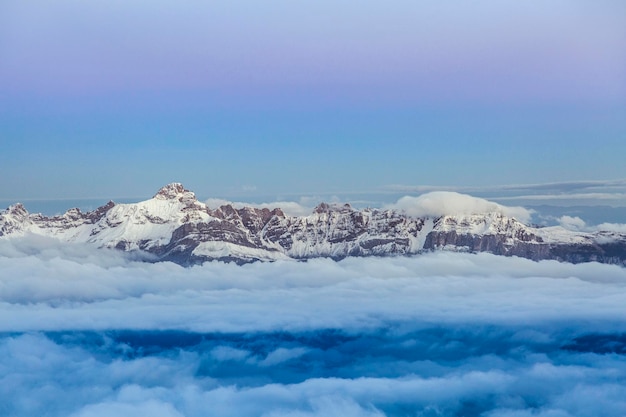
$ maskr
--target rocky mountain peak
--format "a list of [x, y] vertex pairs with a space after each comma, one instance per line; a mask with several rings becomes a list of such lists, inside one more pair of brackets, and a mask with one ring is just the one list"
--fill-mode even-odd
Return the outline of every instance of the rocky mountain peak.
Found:
[[83, 213], [75, 208], [60, 216], [47, 217], [40, 214], [30, 215], [20, 203], [0, 212], [0, 238], [19, 237], [29, 233], [52, 237], [62, 241], [93, 244], [99, 247], [150, 253], [156, 259], [191, 265], [210, 260], [233, 261], [243, 263], [255, 260], [306, 259], [321, 257], [340, 259], [350, 256], [384, 256], [409, 255], [436, 250], [463, 252], [488, 252], [499, 255], [516, 256], [537, 260], [548, 259], [571, 262], [602, 262], [626, 266], [626, 233], [606, 232], [575, 232], [557, 227], [536, 228], [519, 222], [498, 212], [417, 217], [395, 210], [356, 209], [347, 204], [320, 203], [310, 216], [287, 216], [279, 209], [242, 207], [225, 204], [214, 210], [197, 201], [194, 194], [179, 183], [171, 183], [160, 189], [152, 200], [131, 204], [116, 205], [110, 202], [94, 211]]
[[9, 206], [6, 211], [7, 212], [17, 217], [24, 217], [28, 216], [28, 212], [25, 208], [22, 203], [16, 203], [16, 204]]
[[158, 199], [167, 200], [177, 200], [181, 201], [186, 200], [196, 200], [194, 193], [188, 190], [180, 183], [170, 183], [161, 188], [155, 195], [154, 198]]
[[74, 220], [78, 219], [83, 217], [83, 214], [79, 208], [72, 208], [68, 210], [67, 210], [63, 216], [69, 219]]
[[347, 203], [342, 205], [338, 204], [331, 204], [323, 202], [314, 208], [314, 212], [319, 214], [323, 213], [338, 212], [344, 212], [351, 211], [352, 209], [351, 205]]
[[271, 214], [277, 216], [281, 218], [285, 218], [286, 217], [285, 214], [282, 209], [278, 208], [276, 208], [271, 211]]

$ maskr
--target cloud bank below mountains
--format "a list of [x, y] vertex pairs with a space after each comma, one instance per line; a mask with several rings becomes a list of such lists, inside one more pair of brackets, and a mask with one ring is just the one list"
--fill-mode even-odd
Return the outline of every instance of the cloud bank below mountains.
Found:
[[415, 257], [347, 259], [339, 262], [322, 259], [300, 262], [257, 263], [241, 266], [214, 262], [186, 269], [170, 263], [145, 264], [112, 252], [99, 257], [89, 249], [48, 241], [24, 239], [0, 242], [0, 399], [0, 416], [50, 416], [95, 417], [115, 415], [195, 416], [437, 416], [482, 415], [492, 417], [547, 416], [623, 416], [626, 411], [626, 323], [622, 320], [626, 295], [626, 268], [592, 263], [574, 265], [477, 254], [433, 253]]
[[57, 244], [47, 240], [42, 251], [40, 240], [0, 240], [0, 270], [0, 331], [16, 331], [84, 329], [104, 330], [114, 328], [158, 329], [171, 328], [199, 331], [221, 331], [226, 332], [259, 330], [375, 327], [386, 321], [435, 322], [544, 322], [548, 320], [591, 320], [595, 318], [621, 321], [626, 281], [626, 270], [616, 266], [596, 264], [564, 265], [555, 261], [535, 262], [519, 258], [507, 258], [486, 254], [431, 253], [413, 257], [349, 259], [339, 262], [326, 259], [314, 259], [307, 262], [285, 261], [238, 266], [233, 264], [211, 263], [187, 269], [167, 262], [153, 264], [129, 260], [114, 252], [98, 257], [93, 249]]

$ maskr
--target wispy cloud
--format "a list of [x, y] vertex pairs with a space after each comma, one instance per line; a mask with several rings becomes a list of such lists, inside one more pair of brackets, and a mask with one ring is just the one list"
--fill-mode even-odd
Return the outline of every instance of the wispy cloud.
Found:
[[511, 201], [518, 201], [524, 204], [554, 202], [560, 204], [571, 204], [597, 202], [601, 204], [609, 204], [626, 205], [626, 179], [599, 181], [595, 180], [583, 181], [553, 182], [547, 183], [482, 186], [444, 186], [422, 185], [403, 185], [397, 184], [384, 187], [388, 192], [420, 194], [435, 191], [449, 191], [466, 193], [502, 202]]
[[420, 193], [434, 191], [492, 192], [505, 191], [528, 192], [544, 192], [548, 191], [566, 193], [579, 192], [583, 190], [605, 190], [626, 191], [626, 179], [617, 179], [615, 180], [599, 180], [577, 181], [552, 182], [546, 183], [522, 184], [494, 185], [490, 186], [446, 186], [424, 185], [405, 185], [397, 184], [389, 185], [385, 188], [391, 191]]

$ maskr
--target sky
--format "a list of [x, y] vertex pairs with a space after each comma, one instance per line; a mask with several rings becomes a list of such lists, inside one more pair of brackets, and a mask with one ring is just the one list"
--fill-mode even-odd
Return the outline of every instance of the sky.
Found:
[[[395, 194], [399, 189], [415, 195], [422, 186], [497, 189], [507, 185], [552, 184], [592, 181], [611, 183], [626, 178], [623, 158], [626, 152], [626, 7], [622, 0], [526, 2], [509, 0], [466, 2], [395, 1], [391, 2], [314, 1], [142, 1], [32, 1], [4, 0], [0, 8], [0, 200], [151, 197], [162, 185], [178, 180], [202, 197], [273, 201], [304, 196]], [[553, 190], [553, 195], [567, 191], [566, 186]]]
[[[570, 211], [541, 209], [556, 222], [573, 230], [595, 231], [605, 222], [622, 231], [626, 222], [626, 2], [621, 0], [481, 1], [246, 1], [4, 0], [0, 2], [0, 203], [23, 201], [32, 213], [42, 201], [62, 212], [78, 199], [93, 204], [149, 198], [164, 184], [180, 181], [203, 201], [287, 202], [291, 210], [309, 209], [325, 198], [414, 211], [442, 206], [434, 192], [456, 193], [454, 209], [476, 207], [532, 213], [528, 208], [547, 204], [570, 207]], [[170, 263], [140, 263], [122, 253], [27, 235], [0, 242], [0, 417], [51, 416], [96, 417], [113, 415], [279, 417], [483, 416], [490, 417], [621, 417], [626, 415], [626, 325], [624, 321], [626, 269], [615, 265], [563, 263], [464, 253], [429, 253], [413, 257], [294, 261], [238, 265], [213, 262], [186, 268]]]

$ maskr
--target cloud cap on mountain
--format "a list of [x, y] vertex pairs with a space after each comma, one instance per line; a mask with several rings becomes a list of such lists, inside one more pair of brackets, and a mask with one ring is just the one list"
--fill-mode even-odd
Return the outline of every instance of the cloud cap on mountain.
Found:
[[438, 217], [446, 215], [467, 215], [491, 213], [499, 213], [509, 217], [513, 217], [522, 222], [528, 223], [531, 217], [532, 211], [522, 207], [510, 207], [501, 205], [494, 202], [464, 194], [448, 191], [434, 191], [416, 197], [410, 196], [405, 196], [400, 199], [394, 204], [387, 207], [390, 208], [400, 210], [411, 216], [420, 217]]

